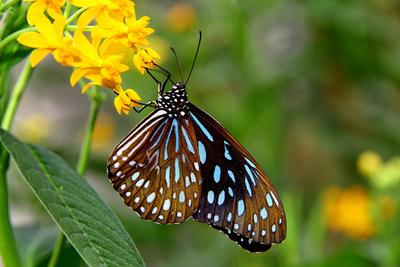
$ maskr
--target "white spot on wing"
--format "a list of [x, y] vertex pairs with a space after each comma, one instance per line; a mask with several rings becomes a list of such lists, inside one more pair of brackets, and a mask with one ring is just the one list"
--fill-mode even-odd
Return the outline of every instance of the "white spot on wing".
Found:
[[163, 208], [163, 210], [168, 210], [170, 207], [171, 202], [169, 201], [171, 200], [167, 199], [164, 201]]
[[185, 203], [185, 195], [184, 191], [181, 191], [179, 194], [179, 202], [183, 203], [184, 201]]
[[150, 203], [154, 201], [156, 194], [157, 193], [153, 192], [152, 193], [148, 195], [147, 200], [148, 203]]

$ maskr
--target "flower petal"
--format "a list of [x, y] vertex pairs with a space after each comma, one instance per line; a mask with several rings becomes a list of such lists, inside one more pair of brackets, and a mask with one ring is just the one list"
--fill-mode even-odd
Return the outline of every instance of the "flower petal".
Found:
[[[80, 51], [84, 52], [84, 55], [93, 59], [97, 59], [98, 57], [97, 51], [96, 50], [86, 37], [81, 31], [76, 31], [74, 35], [74, 39], [76, 46], [77, 47], [78, 47]], [[96, 64], [96, 62], [92, 63], [95, 64]]]
[[86, 74], [86, 70], [80, 69], [75, 69], [71, 75], [70, 80], [70, 82], [71, 86], [75, 86], [76, 83]]
[[118, 96], [114, 98], [114, 105], [118, 113], [121, 114], [122, 108], [122, 104], [123, 106], [122, 100], [118, 97], [120, 96]]
[[[137, 92], [132, 89], [128, 89], [125, 91], [127, 96], [129, 97], [132, 102], [132, 106], [140, 106], [140, 104], [136, 103], [135, 102], [137, 102], [141, 101], [141, 99], [139, 95], [138, 96]], [[132, 101], [136, 101], [134, 102]]]
[[32, 51], [31, 55], [29, 59], [32, 67], [34, 67], [38, 65], [44, 58], [45, 57], [50, 53], [51, 53], [51, 50], [49, 49], [37, 49], [33, 51]]
[[79, 17], [77, 24], [78, 24], [78, 29], [81, 30], [91, 22], [96, 16], [96, 15], [100, 10], [96, 7], [92, 7], [83, 12]]
[[94, 82], [90, 82], [88, 83], [84, 86], [82, 88], [81, 93], [83, 94], [87, 92], [87, 90], [88, 90], [92, 87], [96, 85], [100, 85], [99, 84]]
[[36, 24], [36, 20], [42, 15], [46, 9], [46, 6], [45, 1], [41, 0], [37, 1], [36, 1], [30, 5], [27, 14], [27, 20], [30, 25], [34, 25]]
[[50, 21], [44, 14], [39, 14], [35, 19], [35, 25], [38, 31], [39, 32], [48, 39], [54, 40], [55, 38], [56, 40], [55, 32], [53, 26]]
[[44, 48], [48, 47], [48, 42], [46, 38], [42, 35], [36, 32], [27, 32], [29, 33], [24, 33], [20, 35], [17, 39], [18, 42], [23, 45], [34, 48]]

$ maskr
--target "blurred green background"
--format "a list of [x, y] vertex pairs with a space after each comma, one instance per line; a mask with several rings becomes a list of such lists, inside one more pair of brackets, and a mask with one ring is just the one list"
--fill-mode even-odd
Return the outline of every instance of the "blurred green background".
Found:
[[[176, 81], [179, 77], [178, 69], [168, 47], [173, 46], [177, 50], [184, 72], [188, 73], [198, 39], [198, 29], [203, 31], [203, 41], [194, 72], [188, 86], [189, 101], [209, 112], [237, 137], [265, 169], [280, 193], [286, 209], [288, 224], [287, 239], [266, 253], [258, 254], [247, 253], [219, 232], [190, 220], [180, 225], [164, 226], [142, 220], [123, 203], [108, 181], [105, 170], [107, 157], [119, 140], [150, 111], [120, 117], [114, 110], [111, 94], [103, 107], [96, 130], [88, 180], [120, 217], [149, 266], [400, 266], [400, 218], [399, 214], [400, 164], [400, 2], [393, 0], [371, 0], [241, 1], [136, 1], [137, 16], [147, 15], [152, 18], [151, 26], [157, 30], [151, 41], [153, 46], [162, 56], [161, 64], [173, 73]], [[87, 97], [81, 95], [79, 89], [69, 87], [70, 70], [47, 60], [37, 68], [17, 115], [13, 130], [22, 140], [43, 145], [60, 154], [72, 163], [76, 163], [89, 106]], [[12, 217], [25, 261], [34, 266], [45, 266], [57, 235], [52, 222], [14, 168], [10, 177]], [[124, 88], [134, 88], [146, 102], [155, 99], [158, 89], [150, 78], [133, 71], [124, 76]], [[59, 266], [85, 266], [71, 246], [66, 245]]]

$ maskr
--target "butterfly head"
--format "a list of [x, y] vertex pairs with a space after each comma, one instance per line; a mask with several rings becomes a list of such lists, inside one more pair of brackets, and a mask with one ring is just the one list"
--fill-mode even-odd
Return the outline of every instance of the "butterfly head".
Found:
[[158, 108], [162, 109], [168, 112], [169, 117], [183, 117], [187, 115], [188, 109], [188, 103], [187, 94], [185, 88], [186, 88], [184, 83], [180, 83], [178, 82], [173, 85], [170, 91], [161, 93], [158, 98], [157, 103]]

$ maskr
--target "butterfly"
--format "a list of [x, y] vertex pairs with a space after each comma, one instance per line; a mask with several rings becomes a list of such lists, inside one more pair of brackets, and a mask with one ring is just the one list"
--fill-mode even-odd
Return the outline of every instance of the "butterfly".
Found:
[[188, 101], [186, 87], [187, 82], [173, 83], [171, 90], [165, 93], [166, 82], [159, 84], [157, 100], [153, 102], [154, 110], [131, 131], [115, 148], [108, 161], [108, 177], [126, 204], [134, 210], [141, 218], [163, 224], [181, 223], [191, 217], [196, 221], [207, 224], [225, 234], [243, 248], [251, 252], [260, 252], [268, 250], [273, 243], [280, 243], [286, 238], [286, 218], [283, 205], [276, 190], [261, 167], [244, 147], [219, 123], [208, 114]]

